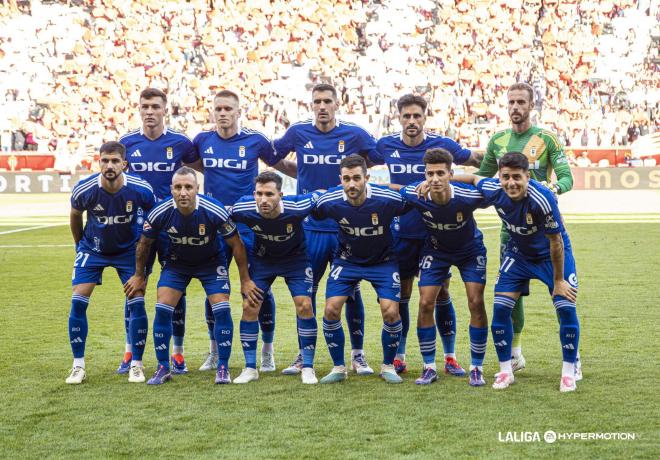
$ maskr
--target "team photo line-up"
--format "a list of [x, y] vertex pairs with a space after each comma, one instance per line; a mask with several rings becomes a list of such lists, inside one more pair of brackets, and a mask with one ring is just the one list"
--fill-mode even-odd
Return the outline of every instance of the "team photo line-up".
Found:
[[[559, 391], [574, 391], [582, 375], [578, 351], [579, 325], [576, 313], [577, 277], [571, 246], [557, 204], [557, 195], [570, 191], [573, 181], [563, 149], [552, 132], [531, 125], [529, 115], [534, 106], [532, 86], [517, 82], [506, 92], [511, 127], [494, 134], [484, 156], [468, 150], [451, 139], [424, 131], [428, 101], [410, 93], [397, 100], [401, 131], [376, 140], [365, 129], [335, 117], [339, 106], [335, 87], [320, 83], [311, 90], [313, 118], [290, 125], [282, 137], [272, 141], [258, 131], [240, 127], [240, 97], [228, 89], [215, 94], [212, 111], [216, 129], [202, 132], [191, 141], [185, 134], [166, 128], [167, 95], [151, 87], [140, 93], [139, 105], [142, 127], [100, 147], [100, 172], [80, 181], [72, 191], [70, 225], [76, 249], [72, 279], [73, 289], [68, 329], [74, 360], [67, 384], [81, 384], [87, 377], [84, 357], [88, 326], [86, 312], [94, 286], [101, 284], [103, 268], [114, 266], [124, 287], [126, 346], [117, 374], [128, 374], [128, 382], [158, 385], [188, 371], [184, 356], [186, 287], [196, 277], [205, 289], [209, 352], [199, 371], [216, 370], [215, 384], [231, 383], [229, 364], [234, 332], [229, 299], [230, 290], [229, 265], [234, 258], [239, 273], [242, 310], [239, 333], [246, 366], [232, 383], [247, 383], [276, 370], [273, 348], [276, 306], [270, 286], [278, 276], [284, 278], [295, 305], [299, 353], [282, 374], [299, 375], [305, 384], [318, 384], [313, 365], [317, 339], [316, 299], [319, 283], [329, 265], [322, 330], [334, 367], [319, 383], [334, 383], [346, 380], [349, 367], [358, 375], [374, 374], [363, 352], [365, 310], [359, 287], [363, 279], [375, 288], [383, 319], [381, 338], [383, 354], [380, 376], [388, 383], [402, 383], [401, 373], [407, 372], [406, 345], [410, 322], [409, 303], [415, 276], [419, 277], [418, 341], [424, 365], [416, 384], [427, 386], [439, 378], [435, 360], [437, 332], [443, 345], [445, 373], [460, 377], [466, 374], [455, 358], [456, 316], [448, 289], [452, 266], [457, 267], [465, 287], [470, 315], [470, 347], [469, 386], [484, 386], [483, 362], [488, 342], [488, 321], [484, 303], [487, 257], [482, 235], [472, 215], [476, 209], [493, 206], [502, 221], [500, 261], [490, 327], [500, 367], [492, 385], [495, 390], [514, 384], [514, 372], [526, 367], [520, 339], [524, 322], [522, 297], [529, 294], [529, 281], [536, 278], [546, 284], [556, 310], [563, 359]], [[158, 367], [147, 382], [142, 361], [149, 330], [144, 298], [148, 277], [157, 258], [161, 266], [152, 332]], [[281, 173], [297, 179], [297, 195], [283, 196], [281, 176], [273, 171], [258, 172], [260, 160]], [[368, 166], [386, 164], [391, 178], [388, 186], [369, 183]], [[350, 367], [344, 359], [345, 335], [340, 316], [344, 306], [351, 348]], [[452, 163], [479, 167], [476, 174], [453, 175]], [[257, 343], [260, 330], [262, 341], [260, 367], [257, 371]], [[196, 170], [204, 175], [204, 194], [199, 193]]]

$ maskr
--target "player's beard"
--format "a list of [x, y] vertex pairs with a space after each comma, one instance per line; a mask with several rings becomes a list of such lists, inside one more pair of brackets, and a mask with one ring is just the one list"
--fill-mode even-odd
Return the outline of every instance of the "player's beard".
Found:
[[113, 171], [107, 171], [103, 173], [103, 175], [104, 179], [111, 183], [115, 181], [119, 176], [119, 174], [117, 172]]
[[[529, 118], [529, 112], [525, 117], [524, 115], [518, 112], [516, 112], [512, 114], [511, 113], [510, 118], [512, 124], [519, 125], [525, 123]], [[517, 120], [513, 118], [517, 116]]]

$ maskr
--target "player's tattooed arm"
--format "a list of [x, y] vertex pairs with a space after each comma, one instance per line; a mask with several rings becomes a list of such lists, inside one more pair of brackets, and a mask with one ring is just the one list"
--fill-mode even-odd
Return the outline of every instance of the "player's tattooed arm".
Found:
[[253, 305], [260, 305], [263, 299], [263, 291], [257, 287], [255, 283], [251, 279], [249, 275], [247, 252], [238, 232], [236, 232], [230, 237], [225, 239], [225, 241], [230, 247], [238, 268], [241, 285], [241, 292], [244, 298], [248, 300]]
[[277, 163], [273, 167], [274, 169], [290, 177], [295, 178], [297, 177], [297, 163], [294, 161], [286, 159], [283, 159]]
[[472, 166], [478, 168], [479, 168], [484, 157], [484, 154], [482, 153], [472, 151], [468, 160], [463, 163], [463, 166]]
[[134, 274], [124, 285], [124, 291], [127, 297], [131, 298], [137, 296], [144, 295], [146, 288], [146, 266], [151, 247], [155, 240], [142, 235], [136, 246], [136, 269]]
[[76, 248], [83, 236], [83, 212], [78, 210], [74, 208], [71, 208], [70, 215], [70, 228], [74, 241]]
[[551, 234], [546, 234], [550, 244], [550, 255], [553, 268], [553, 278], [554, 288], [551, 296], [562, 296], [572, 302], [576, 302], [577, 290], [568, 283], [564, 278], [564, 247], [562, 238], [560, 233], [555, 233]]

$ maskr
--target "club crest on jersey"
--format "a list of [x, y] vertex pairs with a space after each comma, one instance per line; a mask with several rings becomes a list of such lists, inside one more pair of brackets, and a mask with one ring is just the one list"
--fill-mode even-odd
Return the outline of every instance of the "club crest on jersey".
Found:
[[345, 150], [345, 142], [342, 140], [340, 140], [338, 144], [338, 151], [339, 153], [343, 153]]
[[199, 232], [198, 232], [200, 236], [201, 236], [205, 235], [206, 231], [205, 228], [205, 224], [199, 224]]
[[372, 213], [371, 218], [373, 226], [374, 225], [378, 225], [379, 221], [378, 218], [378, 214], [376, 213]]
[[532, 147], [530, 150], [530, 156], [535, 157], [537, 152], [537, 148], [536, 147]]
[[173, 159], [173, 148], [171, 147], [167, 147], [166, 152], [166, 158], [170, 160]]
[[239, 149], [239, 156], [241, 157], [245, 157], [245, 155], [246, 151], [245, 146], [240, 146]]
[[289, 224], [287, 224], [286, 228], [286, 232], [288, 233], [292, 233], [293, 231], [293, 226], [290, 222]]
[[533, 224], [533, 218], [531, 213], [527, 213], [526, 216], [526, 220], [527, 224]]
[[126, 212], [128, 213], [132, 212], [133, 207], [133, 203], [130, 199], [126, 204]]
[[456, 220], [458, 223], [462, 222], [464, 217], [462, 212], [457, 212], [456, 216]]

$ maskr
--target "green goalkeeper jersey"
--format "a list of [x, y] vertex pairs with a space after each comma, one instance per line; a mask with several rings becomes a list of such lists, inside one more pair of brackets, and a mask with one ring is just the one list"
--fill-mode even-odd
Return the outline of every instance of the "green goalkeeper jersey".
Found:
[[537, 181], [549, 183], [554, 169], [557, 179], [555, 188], [558, 194], [564, 193], [572, 189], [573, 181], [572, 174], [562, 147], [553, 133], [533, 125], [526, 132], [518, 134], [509, 129], [501, 131], [492, 136], [488, 144], [486, 153], [477, 174], [486, 177], [493, 177], [498, 171], [498, 161], [506, 152], [521, 152], [528, 158], [531, 177]]

